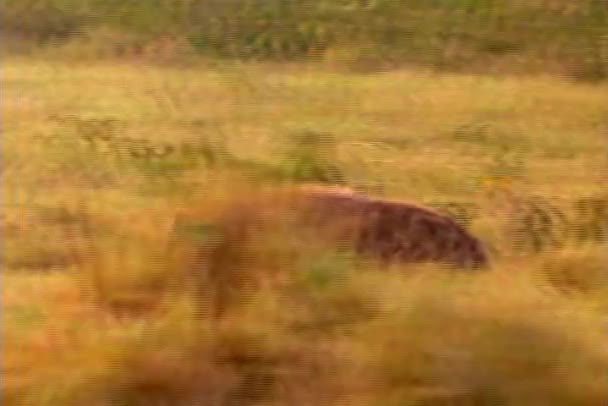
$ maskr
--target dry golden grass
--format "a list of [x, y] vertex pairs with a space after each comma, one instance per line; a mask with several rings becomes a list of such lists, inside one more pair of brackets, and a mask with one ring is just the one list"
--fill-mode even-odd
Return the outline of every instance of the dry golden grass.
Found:
[[[10, 405], [75, 405], [382, 404], [603, 404], [608, 398], [607, 293], [605, 223], [600, 211], [581, 216], [574, 202], [589, 195], [606, 203], [608, 90], [604, 85], [577, 85], [555, 77], [506, 78], [430, 74], [419, 70], [360, 76], [326, 71], [316, 66], [227, 65], [175, 68], [100, 61], [88, 64], [8, 58], [3, 65], [3, 282], [2, 286], [3, 400]], [[350, 187], [396, 200], [470, 202], [479, 208], [469, 227], [492, 247], [494, 262], [490, 273], [456, 275], [436, 266], [393, 266], [386, 269], [310, 238], [294, 235], [287, 226], [264, 230], [253, 245], [237, 233], [216, 258], [198, 261], [186, 245], [171, 246], [173, 217], [180, 211], [214, 219], [236, 200], [255, 206], [252, 196], [283, 179], [292, 168], [291, 140], [302, 131], [325, 132], [336, 137], [335, 155], [330, 156]], [[562, 208], [576, 226], [598, 224], [589, 238], [571, 237], [536, 254], [517, 250], [514, 240], [527, 238], [525, 246], [544, 243], [551, 228], [525, 228], [527, 219], [516, 210], [534, 195]], [[224, 140], [230, 154], [211, 148], [214, 164], [186, 156], [147, 160], [131, 156], [123, 137], [147, 139], [151, 144]], [[189, 238], [208, 241], [214, 233], [213, 222], [202, 222]], [[313, 174], [323, 172], [325, 163], [303, 161]], [[83, 130], [96, 137], [96, 151], [83, 136]], [[213, 284], [199, 270], [214, 268]], [[106, 128], [96, 120], [115, 119]]]

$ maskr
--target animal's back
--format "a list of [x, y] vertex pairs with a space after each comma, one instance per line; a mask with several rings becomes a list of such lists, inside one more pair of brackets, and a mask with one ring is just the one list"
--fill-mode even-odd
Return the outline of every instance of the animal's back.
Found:
[[239, 241], [245, 238], [255, 238], [264, 227], [269, 227], [282, 216], [289, 216], [290, 232], [304, 232], [318, 240], [348, 244], [359, 253], [391, 262], [441, 262], [464, 268], [478, 268], [488, 266], [489, 258], [485, 245], [449, 216], [413, 203], [372, 198], [346, 188], [327, 188], [316, 186], [283, 190], [276, 194], [265, 195], [260, 199], [239, 200], [228, 206], [216, 220], [222, 234], [226, 234], [227, 241]]
[[353, 219], [356, 226], [348, 231], [356, 233], [354, 237], [357, 251], [379, 257], [385, 260], [407, 262], [447, 262], [460, 267], [482, 267], [488, 265], [489, 257], [485, 245], [452, 218], [428, 208], [411, 203], [370, 198], [356, 193], [337, 193], [330, 190], [326, 191], [320, 189], [307, 194], [308, 213], [314, 213], [316, 221], [329, 224], [344, 219]]

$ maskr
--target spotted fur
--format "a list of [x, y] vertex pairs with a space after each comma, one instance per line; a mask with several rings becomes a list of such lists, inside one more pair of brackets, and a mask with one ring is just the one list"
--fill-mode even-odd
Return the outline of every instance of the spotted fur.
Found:
[[351, 225], [346, 228], [347, 234], [342, 237], [352, 238], [357, 251], [363, 254], [374, 256], [386, 261], [413, 262], [442, 262], [465, 268], [478, 268], [488, 265], [489, 259], [487, 250], [483, 243], [450, 217], [428, 208], [411, 203], [371, 198], [360, 194], [318, 190], [307, 190], [304, 197], [306, 212], [305, 218], [313, 218], [316, 224], [322, 226], [345, 220], [352, 220], [343, 223]]
[[315, 243], [324, 242], [346, 245], [362, 255], [388, 262], [415, 263], [428, 262], [445, 263], [462, 268], [480, 268], [488, 265], [489, 259], [485, 245], [449, 216], [425, 207], [411, 203], [372, 198], [347, 188], [331, 188], [315, 186], [305, 186], [300, 188], [241, 199], [228, 206], [219, 217], [214, 220], [224, 245], [244, 246], [249, 239], [256, 238], [257, 233], [277, 226], [276, 220], [286, 219], [290, 225], [289, 232], [306, 233], [306, 238], [314, 239]]

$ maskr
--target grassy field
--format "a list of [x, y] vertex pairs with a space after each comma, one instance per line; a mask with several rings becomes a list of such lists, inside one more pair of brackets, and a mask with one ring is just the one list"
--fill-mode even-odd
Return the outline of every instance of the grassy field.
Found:
[[[441, 74], [411, 69], [359, 76], [308, 64], [202, 63], [181, 67], [126, 61], [64, 62], [12, 57], [2, 63], [3, 171], [2, 395], [6, 405], [313, 405], [481, 405], [601, 405], [608, 401], [608, 273], [607, 264], [608, 85], [573, 83], [557, 76], [505, 77]], [[233, 200], [250, 200], [262, 187], [288, 182], [339, 182], [374, 195], [446, 207], [490, 246], [494, 264], [489, 272], [460, 274], [429, 266], [396, 266], [386, 270], [356, 257], [277, 232], [228, 248], [229, 261], [215, 264], [224, 277], [205, 283], [185, 249], [169, 251], [171, 223], [179, 209], [210, 216]], [[221, 318], [209, 311], [212, 299], [223, 301]]]
[[311, 0], [297, 1], [275, 0], [151, 0], [147, 2], [117, 2], [113, 0], [80, 0], [77, 4], [64, 0], [5, 0], [2, 4], [4, 23], [0, 28], [0, 34], [7, 39], [8, 52], [35, 53], [42, 47], [57, 53], [81, 56], [94, 54], [119, 55], [158, 53], [180, 58], [192, 54], [232, 59], [288, 61], [305, 60], [309, 58], [333, 61], [348, 70], [375, 72], [412, 66], [426, 66], [441, 72], [523, 74], [535, 72], [550, 73], [588, 82], [602, 81], [608, 78], [608, 8], [603, 0], [580, 0], [574, 3], [567, 0], [448, 0]]

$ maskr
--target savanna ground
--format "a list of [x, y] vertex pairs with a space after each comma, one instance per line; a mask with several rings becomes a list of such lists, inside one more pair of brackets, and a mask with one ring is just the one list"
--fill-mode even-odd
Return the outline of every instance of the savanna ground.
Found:
[[[227, 405], [231, 404], [364, 405], [601, 405], [608, 400], [608, 300], [606, 181], [608, 170], [608, 85], [577, 82], [556, 75], [500, 76], [439, 73], [413, 68], [366, 74], [351, 73], [320, 64], [201, 61], [183, 66], [150, 63], [144, 59], [70, 59], [9, 56], [4, 59], [2, 83], [3, 171], [2, 395], [6, 405]], [[230, 201], [251, 199], [262, 186], [289, 182], [344, 183], [371, 194], [453, 208], [457, 217], [490, 246], [494, 263], [488, 272], [462, 273], [431, 266], [396, 266], [386, 269], [345, 252], [314, 244], [281, 230], [234, 242], [214, 266], [223, 277], [208, 285], [184, 250], [170, 251], [170, 228], [175, 213], [183, 209], [211, 216]], [[209, 311], [211, 295], [225, 304], [221, 318]], [[202, 223], [191, 238], [207, 238], [211, 228]], [[265, 283], [240, 284], [239, 280], [254, 280]]]

